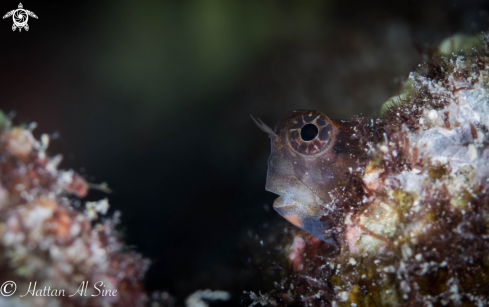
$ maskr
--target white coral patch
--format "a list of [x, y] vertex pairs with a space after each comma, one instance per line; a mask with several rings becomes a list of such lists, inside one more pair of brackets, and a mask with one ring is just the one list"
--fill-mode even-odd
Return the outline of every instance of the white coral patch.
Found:
[[377, 234], [388, 238], [394, 235], [399, 219], [399, 215], [386, 204], [381, 202], [382, 203], [375, 204], [370, 207], [368, 211], [361, 215], [359, 223], [373, 233], [367, 233], [363, 232], [356, 245], [359, 252], [372, 252], [378, 250], [379, 246], [387, 244], [385, 242], [374, 236], [372, 234]]
[[[485, 130], [489, 125], [489, 112], [488, 71], [481, 71], [479, 75], [474, 75], [467, 78], [456, 78], [453, 73], [448, 78], [451, 85], [447, 87], [435, 81], [420, 76], [415, 73], [410, 74], [410, 78], [414, 80], [418, 89], [427, 88], [432, 96], [447, 103], [445, 107], [435, 110], [424, 111], [421, 122], [432, 123], [417, 133], [413, 132], [409, 133], [411, 147], [418, 147], [420, 156], [429, 157], [432, 161], [446, 164], [449, 168], [451, 181], [447, 189], [455, 195], [463, 188], [476, 184], [484, 184], [489, 177], [489, 167], [487, 162], [489, 157], [489, 147], [483, 144], [488, 140]], [[456, 70], [466, 67], [468, 62], [460, 56], [455, 59]], [[453, 180], [457, 176], [462, 176], [461, 180]], [[462, 171], [469, 168], [475, 172]], [[465, 182], [464, 186], [461, 181]]]

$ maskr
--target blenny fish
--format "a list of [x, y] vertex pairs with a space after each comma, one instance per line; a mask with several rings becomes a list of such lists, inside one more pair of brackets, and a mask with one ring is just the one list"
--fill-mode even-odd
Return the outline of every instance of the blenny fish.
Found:
[[280, 196], [274, 202], [273, 206], [276, 211], [295, 226], [328, 243], [335, 245], [333, 239], [326, 234], [334, 226], [332, 221], [326, 218], [332, 209], [329, 205], [332, 199], [330, 194], [332, 190], [344, 184], [350, 175], [352, 170], [357, 168], [363, 163], [361, 147], [358, 140], [353, 137], [355, 126], [358, 122], [331, 119], [321, 112], [309, 110], [297, 110], [286, 115], [276, 124], [274, 131], [260, 120], [253, 119], [260, 129], [267, 133], [271, 139], [271, 154], [268, 161], [268, 171], [265, 189]]

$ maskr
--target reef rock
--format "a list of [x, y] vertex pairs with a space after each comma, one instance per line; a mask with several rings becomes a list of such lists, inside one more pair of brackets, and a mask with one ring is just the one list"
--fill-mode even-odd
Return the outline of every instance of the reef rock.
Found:
[[352, 208], [334, 216], [336, 226], [334, 232], [339, 247], [321, 241], [299, 230], [287, 230], [288, 235], [271, 237], [266, 243], [282, 250], [275, 256], [287, 260], [273, 290], [266, 294], [252, 297], [263, 305], [266, 297], [270, 306], [485, 306], [489, 304], [489, 134], [489, 37], [482, 36], [478, 47], [448, 55], [449, 43], [442, 43], [442, 51], [420, 65], [417, 71], [411, 73], [402, 93], [385, 102], [380, 120], [370, 122], [357, 117], [356, 134], [369, 157], [364, 167], [356, 170], [344, 170], [350, 173], [350, 180], [343, 181], [330, 192], [332, 200], [329, 206], [334, 209], [349, 204]]

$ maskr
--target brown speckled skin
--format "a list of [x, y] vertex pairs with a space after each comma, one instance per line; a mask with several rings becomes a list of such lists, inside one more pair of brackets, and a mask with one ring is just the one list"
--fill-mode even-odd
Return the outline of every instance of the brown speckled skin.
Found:
[[[360, 147], [358, 141], [354, 136], [356, 122], [329, 119], [326, 115], [318, 111], [308, 111], [302, 110], [292, 112], [283, 117], [277, 124], [274, 131], [275, 135], [270, 135], [272, 142], [272, 149], [268, 164], [268, 169], [266, 189], [281, 196], [274, 203], [275, 210], [296, 226], [325, 241], [331, 241], [325, 236], [325, 232], [332, 227], [330, 218], [320, 222], [321, 216], [328, 215], [329, 210], [335, 210], [330, 204], [332, 199], [330, 193], [337, 187], [344, 185], [350, 173], [350, 169], [355, 170], [362, 163]], [[307, 124], [315, 124], [319, 130], [318, 135], [311, 142], [303, 141], [300, 136], [300, 129]]]

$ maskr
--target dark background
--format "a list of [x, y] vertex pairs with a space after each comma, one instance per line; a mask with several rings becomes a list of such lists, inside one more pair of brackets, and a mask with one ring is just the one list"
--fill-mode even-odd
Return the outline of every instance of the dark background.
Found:
[[[487, 1], [345, 1], [183, 0], [179, 1], [23, 1], [24, 8], [33, 11], [40, 19], [29, 18], [30, 31], [11, 32], [12, 18], [0, 20], [0, 110], [16, 112], [15, 124], [37, 122], [36, 136], [45, 133], [61, 136], [51, 143], [50, 154], [64, 154], [63, 168], [74, 168], [93, 183], [107, 182], [114, 191], [109, 197], [112, 209], [123, 212], [121, 228], [129, 245], [155, 262], [146, 277], [149, 290], [168, 290], [180, 300], [198, 289], [210, 288], [231, 291], [236, 298], [244, 290], [256, 290], [260, 276], [248, 267], [243, 242], [274, 230], [273, 225], [282, 220], [269, 209], [275, 196], [264, 190], [270, 141], [251, 121], [249, 113], [259, 117], [272, 126], [284, 114], [294, 109], [319, 109], [333, 118], [350, 118], [356, 114], [375, 118], [382, 103], [398, 91], [402, 83], [422, 59], [422, 48], [437, 45], [445, 38], [456, 33], [475, 33], [489, 28], [489, 6]], [[18, 1], [1, 1], [0, 15], [18, 7]], [[103, 194], [93, 190], [87, 199], [101, 199]]]

